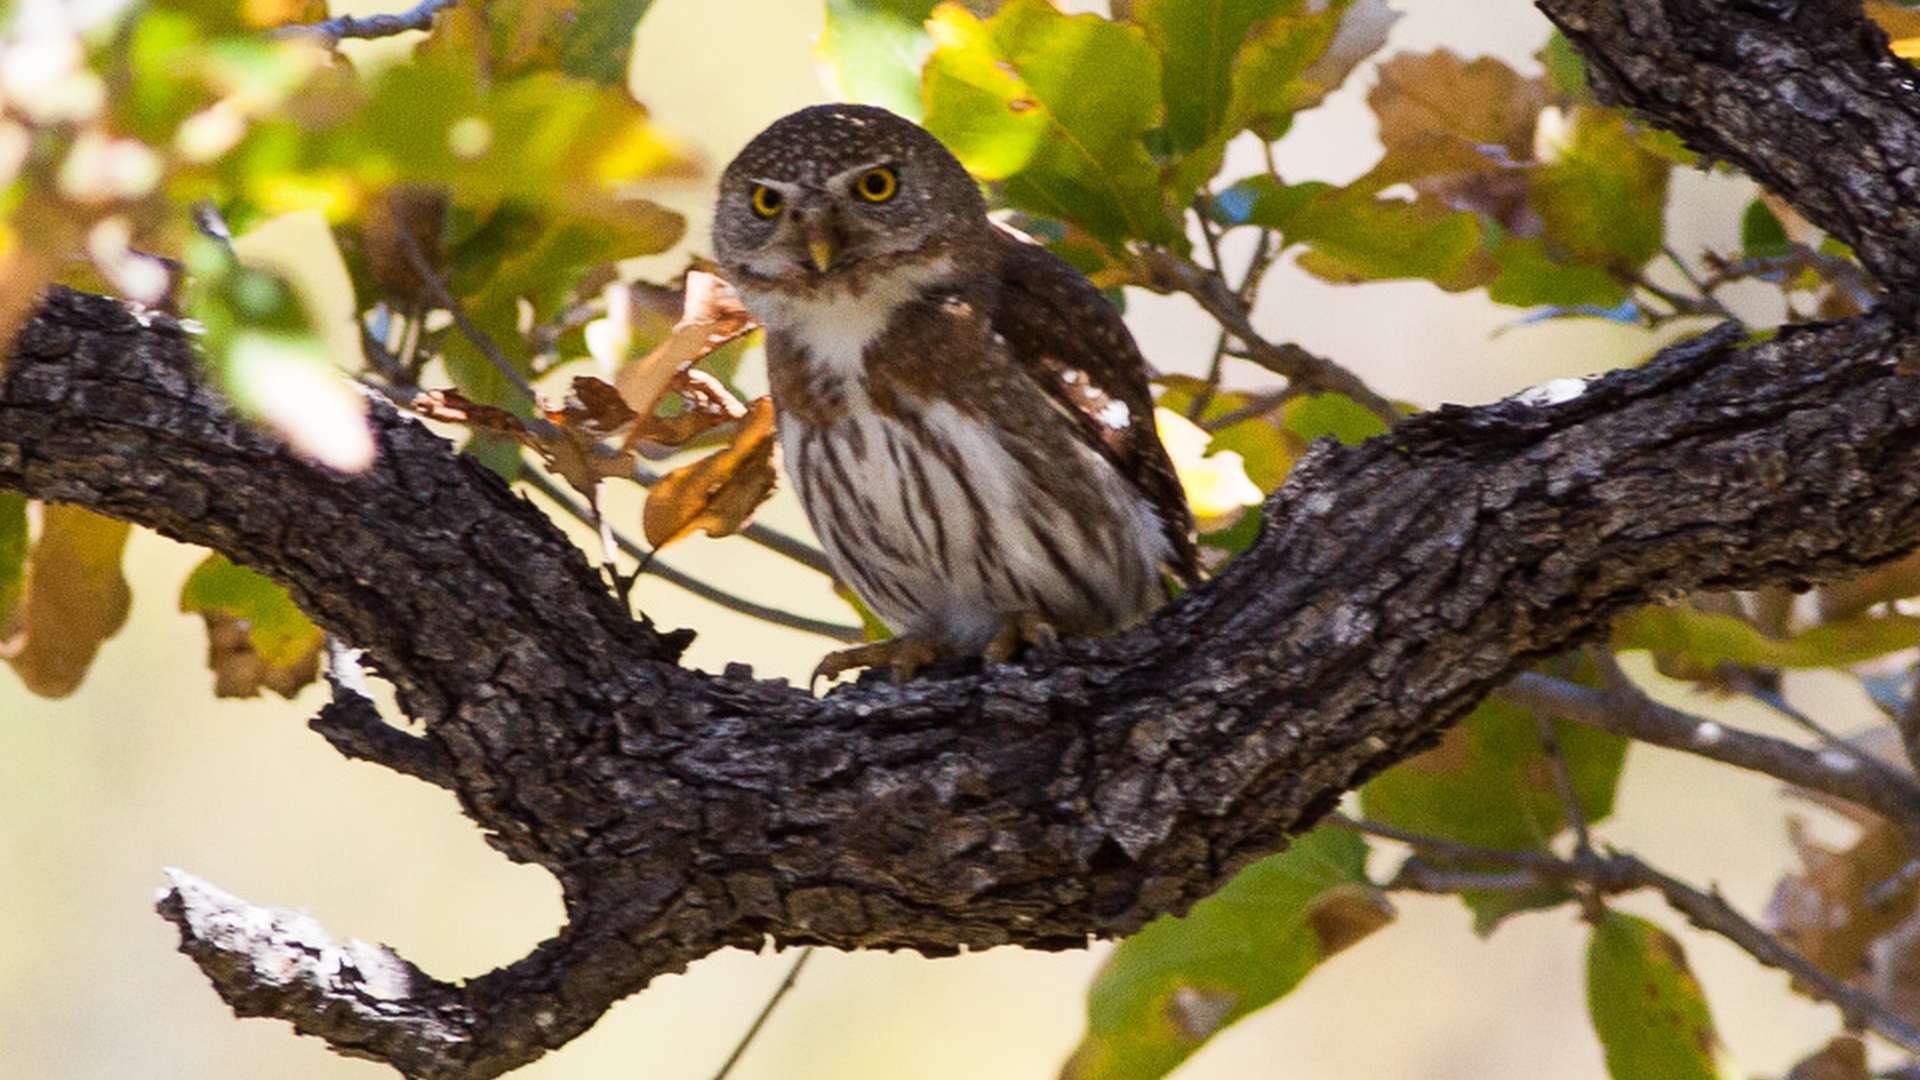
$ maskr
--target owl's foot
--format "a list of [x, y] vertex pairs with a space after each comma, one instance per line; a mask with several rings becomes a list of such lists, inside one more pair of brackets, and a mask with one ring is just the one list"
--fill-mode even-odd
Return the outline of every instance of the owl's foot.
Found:
[[883, 641], [871, 643], [829, 653], [816, 667], [812, 676], [813, 683], [823, 678], [830, 681], [846, 671], [862, 667], [886, 667], [890, 669], [896, 682], [905, 682], [913, 678], [919, 670], [945, 654], [934, 639], [915, 635], [905, 635]]
[[990, 663], [1004, 663], [1011, 659], [1024, 644], [1040, 648], [1049, 648], [1058, 641], [1057, 629], [1042, 616], [1034, 612], [1022, 612], [1010, 617], [1002, 629], [981, 652], [983, 659]]

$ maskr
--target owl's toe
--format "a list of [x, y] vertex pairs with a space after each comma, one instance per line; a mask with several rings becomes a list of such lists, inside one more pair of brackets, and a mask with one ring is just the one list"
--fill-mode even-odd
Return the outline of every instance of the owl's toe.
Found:
[[1009, 661], [1025, 645], [1039, 649], [1049, 649], [1058, 642], [1058, 632], [1051, 622], [1037, 612], [1026, 611], [1011, 615], [1001, 630], [980, 653], [989, 663], [1003, 663]]
[[909, 681], [923, 668], [946, 654], [932, 638], [912, 634], [832, 652], [822, 659], [812, 674], [812, 682], [816, 683], [823, 678], [830, 681], [847, 671], [863, 667], [888, 667], [897, 683]]

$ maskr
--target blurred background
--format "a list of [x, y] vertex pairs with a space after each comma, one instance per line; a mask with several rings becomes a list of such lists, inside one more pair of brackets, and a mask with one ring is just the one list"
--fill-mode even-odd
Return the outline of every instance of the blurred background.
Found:
[[[439, 978], [470, 977], [517, 958], [559, 924], [558, 890], [540, 871], [508, 864], [485, 845], [446, 793], [338, 755], [303, 726], [323, 701], [312, 686], [296, 700], [215, 701], [198, 617], [177, 612], [174, 588], [203, 553], [136, 532], [126, 562], [135, 590], [133, 616], [74, 697], [49, 703], [0, 677], [0, 1078], [51, 1080], [118, 1078], [370, 1078], [385, 1067], [340, 1058], [279, 1022], [234, 1019], [150, 907], [166, 866], [182, 867], [256, 903], [306, 908], [332, 932], [386, 943]], [[1314, 973], [1294, 995], [1217, 1039], [1178, 1073], [1183, 1078], [1599, 1078], [1606, 1074], [1584, 1010], [1584, 933], [1567, 910], [1518, 917], [1482, 942], [1457, 901], [1398, 896], [1399, 920]], [[1051, 1077], [1082, 1033], [1084, 990], [1105, 949], [1062, 954], [1002, 950], [933, 962], [906, 955], [820, 953], [734, 1075], [741, 1078]], [[1634, 363], [1660, 343], [1643, 330], [1592, 320], [1518, 326], [1515, 311], [1415, 282], [1336, 288], [1281, 267], [1270, 277], [1256, 324], [1355, 369], [1385, 394], [1421, 405], [1487, 401], [1552, 378]], [[688, 250], [704, 252], [711, 174], [769, 120], [825, 97], [811, 54], [821, 6], [792, 0], [656, 0], [639, 31], [633, 87], [659, 120], [699, 146], [710, 176], [659, 193], [694, 222], [686, 244], [646, 264], [652, 277], [677, 273]], [[1737, 908], [1757, 917], [1790, 856], [1777, 784], [1657, 749], [1634, 747], [1606, 840], [1718, 884]], [[586, 1037], [518, 1074], [531, 1078], [698, 1078], [712, 1075], [784, 973], [791, 956], [724, 952], [618, 1006]], [[1716, 939], [1683, 935], [1739, 1072], [1779, 1074], [1833, 1031], [1837, 1020]], [[635, 600], [656, 622], [700, 631], [688, 662], [711, 669], [745, 658], [762, 674], [802, 678], [831, 643], [736, 617], [648, 577]], [[1499, 56], [1530, 73], [1549, 24], [1521, 0], [1407, 0], [1387, 52], [1437, 48]], [[1376, 157], [1366, 66], [1330, 104], [1305, 114], [1279, 148], [1286, 176], [1346, 181]], [[668, 561], [738, 592], [841, 621], [848, 613], [817, 580], [744, 543], [696, 538], [677, 545]], [[1163, 370], [1199, 372], [1216, 329], [1184, 300], [1134, 294], [1129, 317], [1149, 358]], [[1678, 249], [1732, 244], [1749, 189], [1741, 180], [1682, 174], [1668, 210]], [[1809, 676], [1794, 691], [1844, 731], [1867, 717], [1851, 684]], [[763, 512], [767, 521], [804, 534], [798, 508], [784, 495]], [[1253, 369], [1230, 370], [1229, 385], [1259, 387], [1272, 381]], [[1770, 718], [1744, 708], [1738, 722], [1778, 733]], [[1679, 928], [1658, 903], [1623, 904]], [[615, 500], [610, 516], [639, 513]]]

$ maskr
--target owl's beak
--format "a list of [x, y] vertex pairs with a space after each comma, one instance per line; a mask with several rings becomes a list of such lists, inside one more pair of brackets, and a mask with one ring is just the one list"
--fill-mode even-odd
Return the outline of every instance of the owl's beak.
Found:
[[811, 259], [815, 270], [824, 273], [833, 263], [833, 256], [839, 255], [839, 229], [833, 228], [833, 213], [826, 211], [826, 213], [810, 213], [806, 219], [806, 258]]
[[830, 266], [838, 250], [838, 244], [825, 222], [817, 221], [809, 223], [807, 231], [807, 248], [810, 260], [818, 271], [825, 272]]

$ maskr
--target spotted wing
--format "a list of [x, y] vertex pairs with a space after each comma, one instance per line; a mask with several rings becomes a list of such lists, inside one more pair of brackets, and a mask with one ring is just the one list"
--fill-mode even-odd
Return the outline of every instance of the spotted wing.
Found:
[[1121, 317], [1103, 293], [1075, 269], [1036, 244], [1003, 233], [1002, 287], [992, 322], [1017, 363], [1073, 423], [1085, 441], [1104, 455], [1158, 509], [1172, 553], [1168, 569], [1185, 585], [1199, 578], [1193, 516], [1173, 466], [1156, 432], [1145, 361]]

